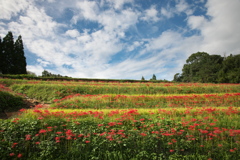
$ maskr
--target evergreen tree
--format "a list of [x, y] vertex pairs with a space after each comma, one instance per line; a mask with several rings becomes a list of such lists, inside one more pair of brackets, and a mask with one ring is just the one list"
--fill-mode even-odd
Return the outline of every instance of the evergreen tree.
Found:
[[10, 74], [12, 73], [14, 68], [13, 66], [14, 66], [13, 62], [14, 50], [14, 41], [13, 37], [12, 32], [8, 32], [8, 34], [3, 38], [2, 47], [2, 63], [1, 61], [2, 65], [2, 73], [5, 74]]
[[14, 54], [14, 58], [13, 61], [15, 66], [13, 67], [15, 68], [14, 73], [17, 74], [27, 74], [26, 67], [27, 63], [26, 65], [26, 59], [24, 55], [24, 50], [23, 43], [21, 35], [20, 35], [16, 41], [14, 45], [14, 50], [15, 50]]
[[2, 73], [3, 63], [2, 50], [2, 40], [0, 36], [0, 63], [1, 61], [0, 66], [0, 75]]
[[13, 33], [9, 31], [7, 35], [3, 38], [3, 40], [2, 42], [0, 38], [0, 61], [1, 59], [0, 68], [0, 73], [5, 74], [27, 74], [26, 67], [26, 59], [24, 55], [24, 51], [22, 38], [20, 35], [14, 44], [14, 39], [12, 34]]
[[144, 81], [145, 81], [145, 78], [142, 76], [141, 80]]
[[157, 80], [156, 75], [154, 73], [152, 77], [150, 80]]

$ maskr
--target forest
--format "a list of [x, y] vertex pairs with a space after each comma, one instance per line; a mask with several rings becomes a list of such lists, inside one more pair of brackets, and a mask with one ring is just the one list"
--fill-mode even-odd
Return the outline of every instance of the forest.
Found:
[[196, 52], [198, 53], [194, 53], [190, 56], [188, 58], [182, 69], [182, 73], [175, 73], [173, 81], [178, 82], [191, 82], [210, 83], [240, 83], [240, 54], [234, 55], [230, 54], [230, 55], [226, 57], [222, 57], [221, 55], [209, 55], [208, 53], [204, 52]]

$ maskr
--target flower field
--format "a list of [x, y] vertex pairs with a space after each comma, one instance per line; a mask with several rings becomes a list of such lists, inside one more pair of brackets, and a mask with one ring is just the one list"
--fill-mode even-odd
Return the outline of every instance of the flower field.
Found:
[[21, 114], [6, 120], [0, 120], [0, 159], [7, 160], [11, 159], [62, 160], [68, 159], [85, 160], [158, 160], [166, 159], [179, 160], [236, 160], [240, 159], [240, 108], [240, 84], [215, 84], [187, 83], [128, 83], [114, 82], [50, 81], [16, 80], [0, 79], [0, 83], [13, 91], [29, 97], [34, 98], [46, 103], [50, 103], [48, 106], [40, 104], [28, 109], [20, 109]]

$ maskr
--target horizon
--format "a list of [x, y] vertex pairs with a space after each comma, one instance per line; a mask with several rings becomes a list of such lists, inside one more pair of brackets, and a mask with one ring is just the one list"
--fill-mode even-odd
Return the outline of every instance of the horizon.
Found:
[[18, 35], [22, 35], [27, 66], [27, 70], [35, 73], [40, 76], [45, 69], [53, 74], [77, 78], [114, 79], [124, 79], [141, 80], [142, 76], [147, 80], [152, 78], [154, 73], [158, 80], [164, 80], [172, 81], [175, 74], [180, 73], [187, 59], [191, 54], [199, 52], [206, 52], [211, 55], [214, 54], [224, 56], [240, 54], [240, 34], [239, 30], [240, 22], [238, 16], [240, 13], [240, 0], [234, 0], [229, 1], [221, 0], [199, 0], [195, 1], [191, 0], [148, 0], [144, 1], [130, 0], [72, 0], [68, 1], [62, 0], [46, 0], [42, 1], [28, 0], [10, 0], [0, 4], [0, 9], [2, 12], [0, 16], [0, 35], [3, 39], [9, 30], [13, 33], [15, 40]]

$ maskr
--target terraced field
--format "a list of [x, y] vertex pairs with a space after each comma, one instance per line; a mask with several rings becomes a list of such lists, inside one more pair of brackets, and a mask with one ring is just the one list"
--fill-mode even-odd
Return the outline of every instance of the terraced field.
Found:
[[[240, 147], [240, 84], [212, 84], [190, 83], [156, 83], [146, 82], [142, 83], [100, 82], [66, 81], [14, 80], [6, 79], [0, 79], [1, 88], [0, 92], [12, 94], [14, 97], [19, 96], [37, 99], [43, 103], [29, 108], [24, 108], [20, 110], [21, 114], [6, 120], [1, 120], [0, 127], [0, 159], [5, 160], [23, 158], [21, 159], [53, 160], [57, 159], [96, 160], [158, 160], [162, 159], [193, 160], [220, 160], [218, 159], [231, 160], [240, 159], [239, 151]], [[9, 106], [4, 105], [2, 110], [7, 110]], [[14, 103], [18, 109], [18, 103]]]

